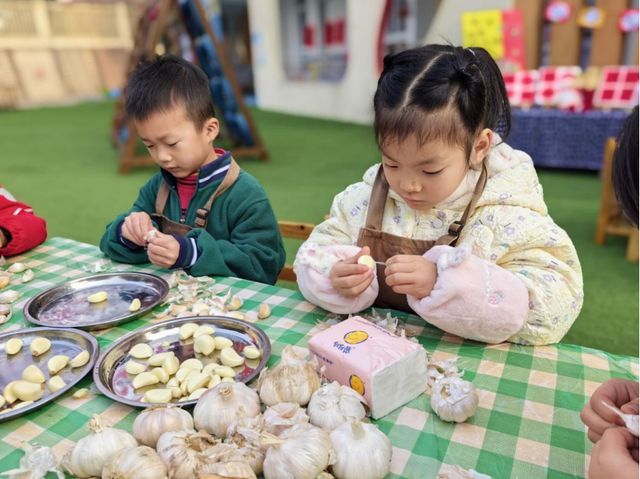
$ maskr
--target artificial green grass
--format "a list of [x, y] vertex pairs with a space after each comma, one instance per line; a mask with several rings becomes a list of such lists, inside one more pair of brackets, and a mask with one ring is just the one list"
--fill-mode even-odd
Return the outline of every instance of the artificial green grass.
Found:
[[[69, 106], [0, 113], [0, 144], [2, 148], [2, 182], [18, 198], [31, 204], [39, 214], [47, 219], [49, 235], [67, 237], [97, 245], [106, 223], [131, 206], [139, 188], [156, 170], [152, 168], [137, 169], [126, 175], [117, 175], [118, 155], [109, 142], [109, 130], [113, 108], [110, 101]], [[269, 194], [278, 218], [318, 223], [328, 211], [333, 196], [349, 184], [359, 180], [365, 169], [379, 158], [369, 127], [293, 116], [255, 110], [255, 118], [270, 153], [271, 161], [240, 160], [241, 166], [259, 179]], [[599, 203], [600, 181], [594, 173], [543, 171], [540, 176], [551, 215], [572, 237], [582, 261], [585, 286], [585, 299], [583, 311], [564, 341], [605, 350], [614, 353], [638, 356], [638, 265], [624, 261], [626, 241], [611, 237], [604, 247], [596, 246], [593, 241]], [[287, 244], [290, 262], [297, 245]]]

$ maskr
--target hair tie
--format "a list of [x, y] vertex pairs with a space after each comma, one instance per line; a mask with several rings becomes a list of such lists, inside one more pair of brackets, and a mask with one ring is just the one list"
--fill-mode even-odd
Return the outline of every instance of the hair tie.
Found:
[[468, 50], [475, 58], [476, 54], [470, 47], [466, 49]]

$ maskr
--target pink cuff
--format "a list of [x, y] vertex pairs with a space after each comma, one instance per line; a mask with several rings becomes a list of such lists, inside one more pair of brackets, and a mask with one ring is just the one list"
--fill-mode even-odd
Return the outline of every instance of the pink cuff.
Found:
[[470, 246], [464, 245], [456, 248], [448, 246], [437, 246], [425, 253], [424, 258], [437, 264], [438, 276], [436, 283], [430, 295], [420, 300], [412, 295], [407, 296], [409, 306], [426, 321], [447, 332], [466, 338], [488, 343], [497, 343], [505, 341], [524, 327], [528, 313], [529, 298], [526, 286], [517, 276], [495, 264], [472, 255]]

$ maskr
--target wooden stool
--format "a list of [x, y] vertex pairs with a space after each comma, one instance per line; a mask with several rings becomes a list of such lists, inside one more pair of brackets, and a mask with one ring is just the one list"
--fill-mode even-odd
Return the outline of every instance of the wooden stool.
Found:
[[[300, 223], [288, 221], [278, 221], [280, 232], [283, 238], [306, 240], [314, 229], [315, 225], [310, 223]], [[296, 282], [296, 276], [292, 264], [285, 264], [278, 277], [279, 280]]]
[[613, 157], [616, 145], [614, 138], [609, 138], [606, 143], [603, 161], [601, 199], [595, 239], [596, 244], [601, 245], [605, 243], [607, 235], [625, 236], [629, 237], [626, 254], [626, 259], [631, 262], [637, 262], [639, 258], [639, 237], [638, 230], [625, 219], [618, 204], [613, 187], [612, 180], [612, 169]]

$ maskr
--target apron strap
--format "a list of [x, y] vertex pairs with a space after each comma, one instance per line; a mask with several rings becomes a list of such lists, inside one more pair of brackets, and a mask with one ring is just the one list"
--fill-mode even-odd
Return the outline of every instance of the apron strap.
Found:
[[235, 183], [240, 173], [240, 168], [232, 157], [229, 168], [224, 178], [214, 193], [210, 197], [202, 208], [199, 208], [196, 212], [195, 227], [202, 228], [206, 228], [208, 221], [208, 216], [213, 202], [222, 194]]
[[436, 241], [435, 245], [454, 245], [457, 241], [462, 230], [471, 214], [475, 209], [478, 202], [484, 190], [487, 180], [488, 175], [485, 162], [483, 162], [481, 172], [474, 189], [471, 200], [464, 211], [460, 220], [455, 221], [449, 226], [448, 233], [442, 236]]
[[170, 192], [169, 187], [166, 182], [162, 179], [157, 193], [155, 205], [156, 214], [161, 215], [163, 214]]
[[366, 228], [381, 231], [382, 229], [382, 222], [388, 193], [389, 189], [389, 185], [384, 175], [383, 166], [380, 165], [371, 192], [365, 225]]

